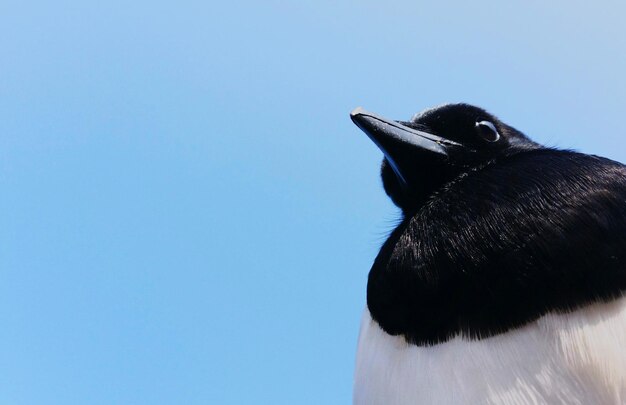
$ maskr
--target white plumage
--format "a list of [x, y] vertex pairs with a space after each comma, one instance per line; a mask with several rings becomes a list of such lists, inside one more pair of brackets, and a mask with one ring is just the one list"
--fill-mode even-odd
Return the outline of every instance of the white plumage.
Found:
[[626, 404], [626, 297], [612, 302], [594, 304], [570, 313], [551, 313], [529, 324], [502, 334], [480, 340], [471, 340], [458, 336], [446, 342], [430, 346], [418, 346], [406, 343], [403, 337], [388, 335], [374, 322], [366, 308], [362, 321], [357, 353], [354, 392], [354, 405], [438, 404], [506, 405], [549, 404], [585, 405]]

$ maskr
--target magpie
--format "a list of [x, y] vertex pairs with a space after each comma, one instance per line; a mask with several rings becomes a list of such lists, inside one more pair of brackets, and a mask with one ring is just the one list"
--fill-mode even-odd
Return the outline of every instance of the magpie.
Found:
[[466, 104], [447, 104], [421, 112], [407, 122], [390, 120], [357, 107], [350, 118], [383, 151], [381, 174], [384, 191], [401, 211], [401, 220], [383, 244], [368, 274], [367, 305], [363, 314], [357, 352], [354, 387], [354, 404], [626, 404], [626, 165], [602, 157], [543, 146], [481, 108]]

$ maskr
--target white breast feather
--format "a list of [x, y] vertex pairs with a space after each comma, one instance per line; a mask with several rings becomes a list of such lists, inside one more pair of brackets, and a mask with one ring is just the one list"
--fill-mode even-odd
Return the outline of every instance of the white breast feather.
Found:
[[366, 308], [362, 321], [358, 345], [354, 389], [354, 405], [379, 404], [383, 405], [406, 404], [475, 404], [504, 405], [551, 404], [584, 405], [626, 404], [626, 297], [609, 303], [597, 303], [571, 313], [546, 315], [534, 322], [503, 334], [480, 340], [468, 340], [459, 336], [439, 345], [423, 347], [407, 344], [403, 338], [388, 335], [374, 322]]

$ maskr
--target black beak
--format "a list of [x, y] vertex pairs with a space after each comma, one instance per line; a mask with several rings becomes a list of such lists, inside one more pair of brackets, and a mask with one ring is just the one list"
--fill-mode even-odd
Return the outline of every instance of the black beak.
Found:
[[423, 159], [433, 163], [447, 161], [451, 149], [462, 148], [461, 144], [429, 133], [417, 130], [366, 111], [359, 107], [350, 113], [352, 120], [381, 150], [400, 181], [406, 185], [406, 171], [410, 170], [415, 164], [417, 159]]

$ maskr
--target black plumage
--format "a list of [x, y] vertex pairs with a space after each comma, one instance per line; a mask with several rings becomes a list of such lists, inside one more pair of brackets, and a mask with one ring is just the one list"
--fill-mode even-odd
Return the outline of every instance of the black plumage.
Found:
[[626, 290], [626, 166], [602, 157], [543, 147], [481, 109], [463, 104], [453, 104], [430, 110], [397, 127], [403, 131], [407, 128], [437, 144], [425, 151], [423, 143], [416, 147], [410, 137], [398, 142], [385, 143], [394, 123], [360, 110], [353, 113], [353, 119], [385, 152], [382, 168], [383, 185], [389, 196], [403, 211], [403, 219], [383, 245], [369, 273], [367, 292], [367, 305], [372, 316], [388, 334], [404, 336], [409, 342], [420, 345], [440, 343], [459, 333], [471, 338], [481, 338], [504, 332], [533, 320], [550, 311], [569, 311], [596, 301], [607, 301], [621, 296]]

